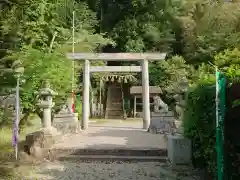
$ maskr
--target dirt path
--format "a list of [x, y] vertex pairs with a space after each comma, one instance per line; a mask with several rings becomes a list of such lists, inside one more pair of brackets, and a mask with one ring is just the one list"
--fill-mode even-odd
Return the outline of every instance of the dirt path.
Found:
[[102, 148], [107, 149], [116, 148], [139, 149], [166, 149], [166, 142], [163, 135], [149, 133], [142, 129], [142, 122], [140, 121], [130, 122], [132, 121], [125, 121], [127, 122], [122, 121], [112, 120], [105, 123], [94, 123], [90, 125], [89, 129], [85, 131], [78, 134], [73, 134], [69, 136], [65, 136], [62, 140], [53, 147], [56, 148], [91, 148], [100, 149]]

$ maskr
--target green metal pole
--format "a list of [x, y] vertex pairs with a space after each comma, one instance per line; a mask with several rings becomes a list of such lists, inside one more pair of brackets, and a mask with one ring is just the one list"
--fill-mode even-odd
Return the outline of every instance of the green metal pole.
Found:
[[217, 161], [217, 179], [220, 180], [224, 180], [224, 122], [226, 94], [226, 80], [222, 73], [219, 72], [217, 68], [216, 69], [216, 141]]

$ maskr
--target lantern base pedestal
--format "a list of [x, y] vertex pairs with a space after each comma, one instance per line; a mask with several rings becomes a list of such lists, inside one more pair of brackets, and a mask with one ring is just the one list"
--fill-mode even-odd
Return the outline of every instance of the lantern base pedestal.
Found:
[[58, 133], [56, 128], [52, 127], [48, 127], [50, 128], [43, 128], [38, 131], [31, 133], [26, 136], [24, 147], [24, 151], [28, 154], [36, 158], [44, 158], [46, 154], [47, 154], [50, 147], [56, 142], [59, 137], [60, 133]]
[[192, 161], [191, 158], [192, 152], [191, 145], [191, 141], [180, 135], [169, 135], [168, 138], [168, 143], [167, 147], [168, 153], [168, 158], [170, 161], [172, 165], [191, 165]]

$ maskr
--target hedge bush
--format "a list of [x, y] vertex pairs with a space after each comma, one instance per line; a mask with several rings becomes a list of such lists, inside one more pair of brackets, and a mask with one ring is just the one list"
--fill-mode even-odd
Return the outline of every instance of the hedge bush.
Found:
[[193, 163], [196, 168], [206, 168], [211, 175], [215, 175], [216, 169], [216, 153], [215, 142], [216, 126], [215, 119], [216, 121], [215, 106], [215, 83], [209, 82], [200, 82], [189, 90], [186, 99], [186, 106], [183, 123], [185, 136], [192, 140], [193, 147]]

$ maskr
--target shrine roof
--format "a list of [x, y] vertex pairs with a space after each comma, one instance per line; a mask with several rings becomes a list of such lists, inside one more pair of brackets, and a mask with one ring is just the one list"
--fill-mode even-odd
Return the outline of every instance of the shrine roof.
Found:
[[[161, 88], [157, 86], [149, 86], [149, 93], [152, 94], [161, 94], [162, 92]], [[130, 94], [142, 94], [142, 86], [132, 86], [130, 89]]]

